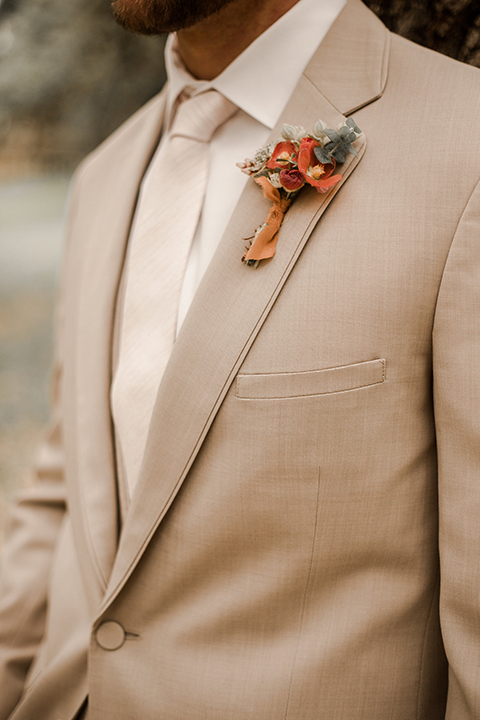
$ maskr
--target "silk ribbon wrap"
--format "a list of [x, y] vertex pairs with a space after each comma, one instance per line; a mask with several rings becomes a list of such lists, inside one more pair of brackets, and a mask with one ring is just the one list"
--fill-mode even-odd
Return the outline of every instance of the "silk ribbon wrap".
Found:
[[259, 177], [254, 180], [263, 190], [264, 197], [273, 203], [266, 220], [256, 231], [252, 244], [242, 258], [243, 262], [250, 265], [265, 259], [272, 258], [275, 254], [279, 230], [285, 214], [293, 199], [282, 198], [278, 189], [272, 186], [267, 177]]

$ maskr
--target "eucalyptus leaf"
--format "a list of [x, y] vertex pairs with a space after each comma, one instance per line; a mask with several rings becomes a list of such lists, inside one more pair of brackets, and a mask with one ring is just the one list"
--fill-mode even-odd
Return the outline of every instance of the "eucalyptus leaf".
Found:
[[348, 143], [354, 142], [357, 138], [357, 136], [354, 131], [348, 128], [345, 127], [341, 129], [345, 131], [344, 132], [340, 131], [340, 134], [343, 142]]
[[331, 141], [336, 143], [340, 141], [341, 139], [341, 135], [340, 137], [339, 132], [330, 128], [326, 128], [324, 131], [327, 136]]
[[326, 149], [322, 147], [315, 147], [314, 149], [314, 153], [320, 163], [325, 164], [330, 163], [331, 161], [330, 155]]
[[346, 152], [344, 148], [340, 146], [339, 145], [332, 153], [333, 158], [340, 164], [345, 162], [346, 156]]
[[352, 129], [357, 135], [361, 134], [362, 131], [360, 129], [356, 124], [353, 118], [348, 118], [346, 121], [346, 125]]

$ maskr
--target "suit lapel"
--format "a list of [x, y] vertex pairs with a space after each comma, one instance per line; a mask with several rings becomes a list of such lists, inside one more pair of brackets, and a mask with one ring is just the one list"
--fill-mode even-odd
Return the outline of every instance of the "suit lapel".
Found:
[[338, 110], [347, 116], [379, 98], [383, 93], [387, 79], [390, 42], [390, 35], [379, 19], [359, 0], [350, 0], [347, 4], [323, 41], [304, 73], [323, 93]]
[[[68, 318], [75, 318], [66, 329], [65, 351], [71, 358], [66, 364], [65, 393], [65, 411], [71, 417], [66, 429], [73, 426], [76, 430], [65, 438], [69, 463], [68, 477], [72, 516], [77, 542], [83, 551], [79, 554], [88, 565], [85, 575], [88, 581], [93, 606], [97, 607], [104, 593], [117, 548], [118, 539], [117, 497], [115, 471], [115, 456], [109, 407], [112, 357], [112, 332], [117, 292], [122, 270], [126, 245], [140, 182], [158, 140], [163, 116], [164, 101], [162, 95], [151, 101], [153, 106], [143, 111], [96, 152], [92, 164], [96, 171], [90, 174], [90, 162], [80, 171], [76, 193], [72, 200], [72, 214], [76, 212], [76, 203], [80, 203], [82, 219], [73, 225], [74, 236], [70, 241], [71, 250], [67, 256], [66, 302], [73, 305], [68, 312]], [[128, 133], [132, 135], [128, 153], [121, 150], [126, 144], [117, 142], [118, 137]]]
[[[255, 270], [240, 263], [245, 238], [265, 219], [269, 205], [253, 182], [247, 185], [197, 293], [183, 325], [161, 383], [152, 419], [140, 479], [129, 510], [109, 584], [100, 612], [110, 603], [123, 586], [179, 490], [199, 450], [231, 383], [317, 222], [363, 156], [366, 142], [363, 136], [358, 144], [359, 159], [351, 155], [340, 169], [343, 181], [324, 196], [305, 189], [288, 211], [281, 229], [276, 256]], [[272, 139], [277, 140], [283, 122], [298, 124], [310, 129], [320, 117], [332, 128], [346, 118], [324, 95], [326, 68], [330, 68], [330, 33], [336, 48], [333, 75], [348, 74], [350, 62], [357, 62], [356, 76], [365, 76], [364, 86], [352, 85], [354, 92], [336, 93], [336, 104], [347, 110], [369, 103], [381, 94], [385, 78], [383, 71], [387, 33], [384, 27], [359, 0], [350, 0], [302, 77], [272, 134]], [[367, 28], [372, 47], [366, 48], [362, 25]], [[353, 32], [358, 41], [354, 44], [344, 31]]]

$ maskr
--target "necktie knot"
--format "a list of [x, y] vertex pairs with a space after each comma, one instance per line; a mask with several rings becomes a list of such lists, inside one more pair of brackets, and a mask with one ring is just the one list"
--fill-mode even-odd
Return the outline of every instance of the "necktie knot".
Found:
[[217, 129], [231, 117], [235, 114], [239, 107], [215, 90], [209, 90], [182, 101], [176, 112], [171, 132], [171, 137], [180, 136], [208, 143]]

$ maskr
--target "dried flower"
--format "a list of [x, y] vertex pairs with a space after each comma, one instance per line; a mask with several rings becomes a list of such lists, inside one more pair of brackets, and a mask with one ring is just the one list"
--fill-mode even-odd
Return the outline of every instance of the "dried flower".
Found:
[[255, 230], [253, 239], [242, 258], [244, 263], [257, 267], [260, 260], [274, 257], [280, 227], [284, 216], [293, 200], [304, 185], [309, 184], [321, 193], [325, 193], [342, 179], [340, 174], [333, 174], [337, 163], [343, 163], [348, 153], [357, 154], [353, 144], [362, 133], [353, 119], [349, 118], [335, 130], [328, 128], [321, 119], [316, 123], [313, 134], [307, 134], [303, 127], [284, 124], [282, 130], [282, 138], [274, 146], [267, 144], [257, 151], [253, 160], [249, 159], [236, 165], [245, 173], [252, 176], [256, 183], [262, 187], [265, 197], [272, 202], [267, 220]]

